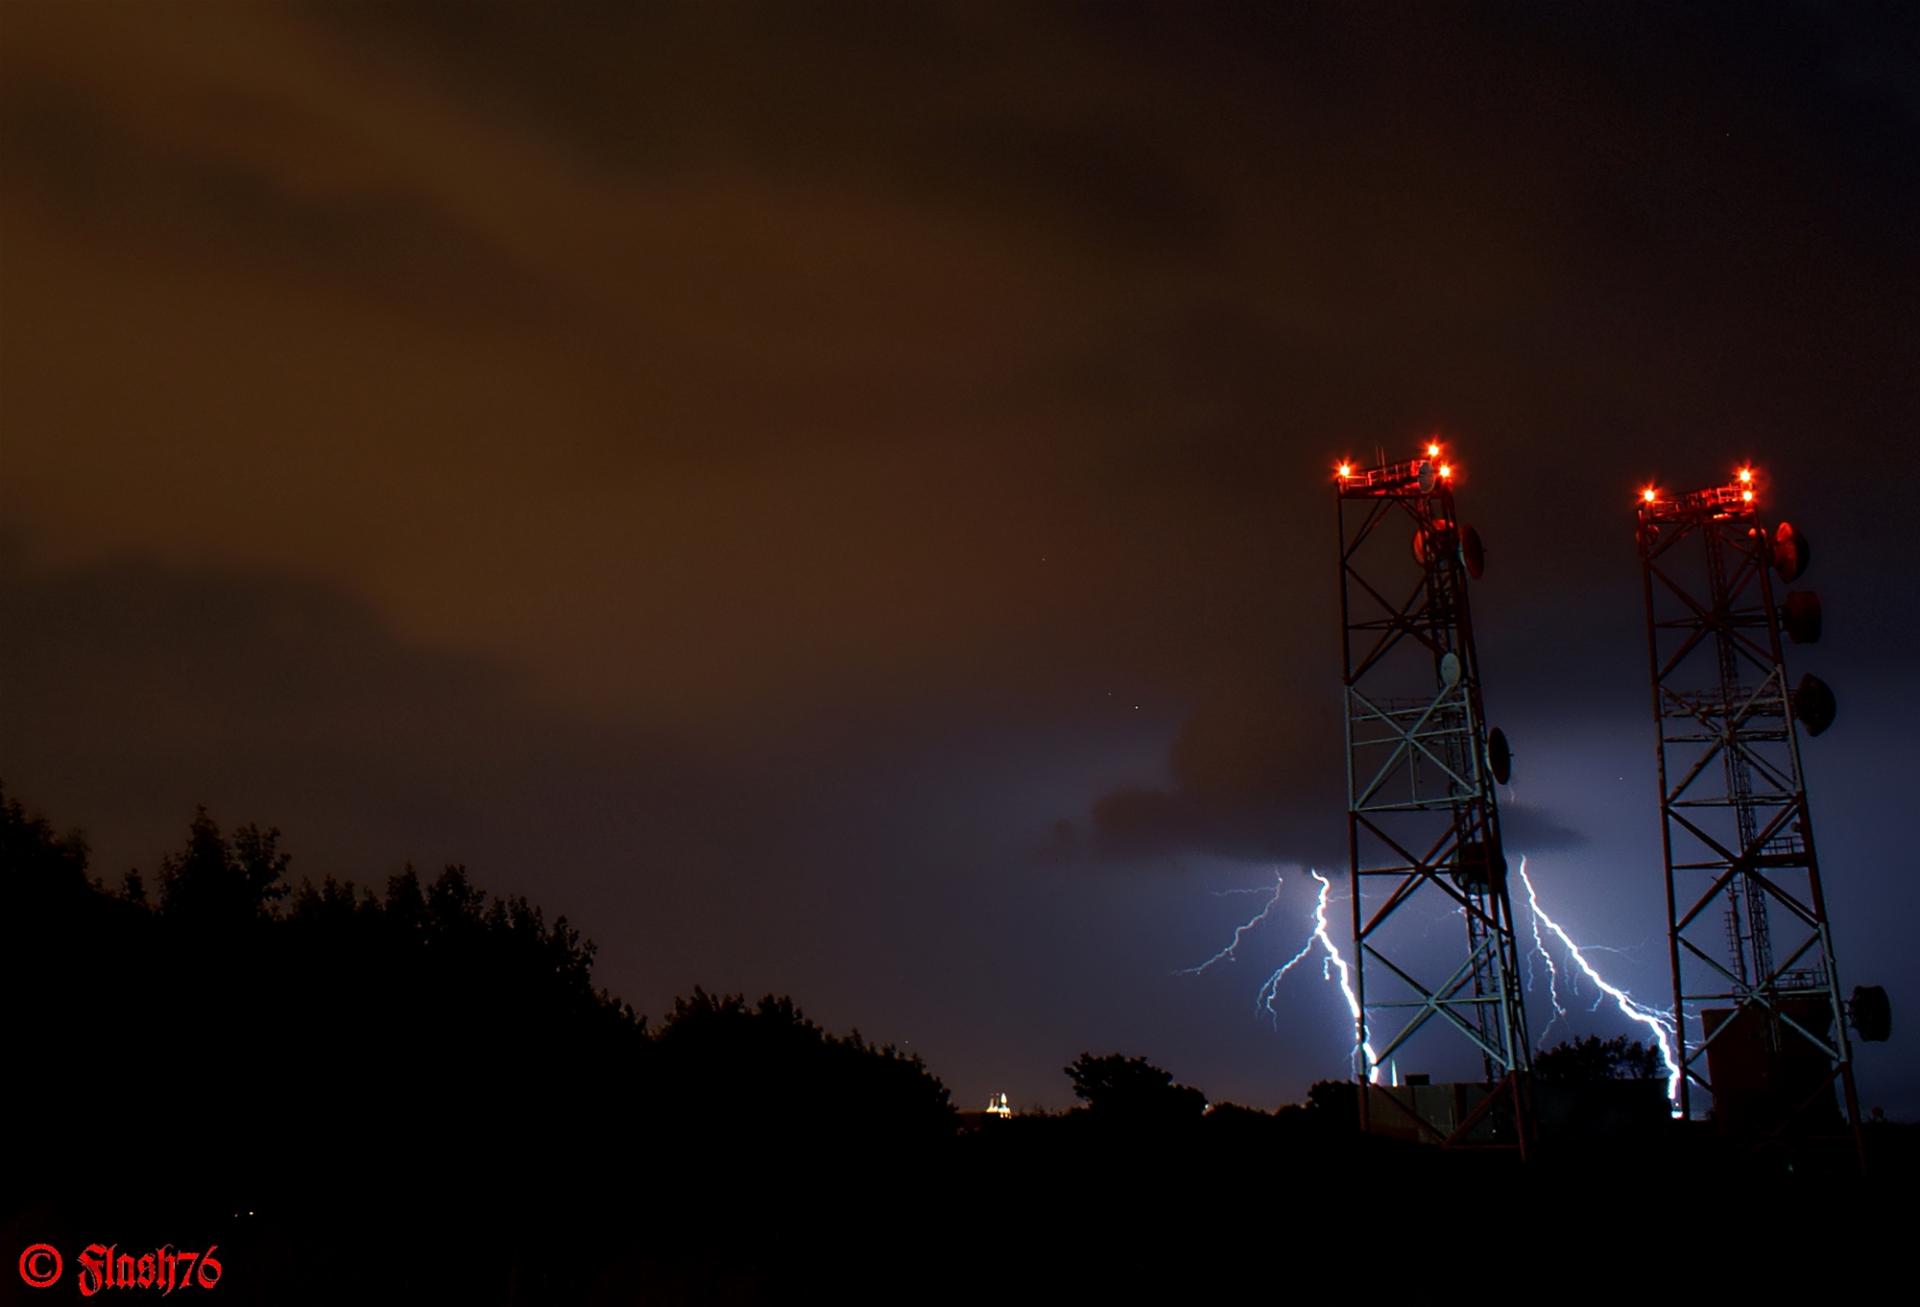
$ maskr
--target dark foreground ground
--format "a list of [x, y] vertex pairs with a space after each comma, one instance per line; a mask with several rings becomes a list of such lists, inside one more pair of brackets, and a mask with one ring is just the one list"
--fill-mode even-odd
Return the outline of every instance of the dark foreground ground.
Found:
[[[125, 1252], [216, 1247], [218, 1285], [176, 1291], [218, 1303], [415, 1303], [533, 1304], [1026, 1301], [1195, 1299], [1242, 1288], [1414, 1298], [1425, 1284], [1558, 1283], [1561, 1292], [1633, 1299], [1668, 1288], [1811, 1285], [1902, 1263], [1912, 1224], [1917, 1131], [1887, 1124], [1872, 1130], [1875, 1174], [1731, 1153], [1695, 1132], [1624, 1146], [1588, 1145], [1520, 1167], [1508, 1156], [1462, 1155], [1362, 1138], [1286, 1140], [1270, 1127], [1208, 1134], [1106, 1129], [1054, 1120], [1006, 1123], [941, 1147], [894, 1150], [760, 1139], [750, 1147], [677, 1148], [667, 1128], [652, 1155], [593, 1170], [477, 1137], [466, 1152], [381, 1161], [342, 1155], [340, 1167], [275, 1177], [270, 1166], [222, 1178], [206, 1144], [127, 1128], [73, 1140], [54, 1175], [13, 1172], [0, 1225], [5, 1276], [0, 1301], [76, 1301], [82, 1249], [99, 1242]], [[60, 1283], [26, 1288], [14, 1261], [33, 1243], [51, 1244], [66, 1260]], [[135, 1288], [108, 1302], [159, 1297]]]

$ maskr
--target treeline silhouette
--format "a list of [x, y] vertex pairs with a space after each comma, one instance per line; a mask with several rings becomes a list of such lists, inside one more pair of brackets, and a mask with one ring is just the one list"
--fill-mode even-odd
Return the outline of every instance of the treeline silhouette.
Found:
[[333, 877], [293, 886], [278, 831], [247, 825], [226, 836], [203, 809], [193, 819], [184, 847], [163, 859], [154, 888], [131, 872], [117, 891], [89, 877], [87, 847], [5, 797], [0, 816], [0, 888], [10, 1026], [40, 1047], [31, 1105], [40, 1120], [79, 1115], [95, 1120], [146, 1110], [206, 1139], [244, 1139], [262, 1169], [332, 1168], [353, 1155], [401, 1154], [464, 1169], [535, 1124], [551, 1138], [604, 1156], [634, 1134], [657, 1151], [663, 1132], [681, 1140], [711, 1129], [762, 1146], [884, 1138], [889, 1146], [946, 1139], [955, 1127], [948, 1091], [915, 1055], [821, 1030], [788, 998], [694, 993], [678, 1000], [658, 1029], [593, 983], [594, 944], [526, 899], [489, 897], [458, 864], [426, 880], [409, 866], [377, 892]]

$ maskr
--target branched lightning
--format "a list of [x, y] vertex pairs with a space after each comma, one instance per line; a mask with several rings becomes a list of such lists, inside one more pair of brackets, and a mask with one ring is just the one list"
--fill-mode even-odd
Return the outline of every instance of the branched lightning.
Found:
[[[1314, 929], [1303, 946], [1268, 977], [1257, 994], [1256, 1005], [1277, 1021], [1278, 1014], [1275, 1004], [1278, 984], [1284, 976], [1309, 955], [1317, 944], [1324, 950], [1323, 979], [1331, 979], [1337, 970], [1339, 986], [1357, 1028], [1360, 1018], [1360, 1006], [1352, 985], [1349, 966], [1330, 935], [1327, 913], [1331, 881], [1311, 868], [1310, 873], [1319, 886], [1313, 915]], [[1357, 1051], [1362, 1054], [1370, 1080], [1377, 1081], [1379, 1077], [1377, 1059], [1370, 1044], [1362, 1043]]]
[[1263, 1009], [1270, 1015], [1278, 1016], [1273, 1007], [1273, 996], [1276, 991], [1279, 980], [1310, 954], [1318, 941], [1317, 932], [1310, 934], [1300, 949], [1270, 975], [1256, 995], [1256, 1010]]
[[[1331, 936], [1327, 914], [1331, 881], [1314, 869], [1309, 871], [1319, 886], [1313, 914], [1313, 929], [1302, 946], [1268, 976], [1256, 992], [1256, 1011], [1263, 1011], [1277, 1021], [1276, 994], [1280, 980], [1319, 948], [1324, 952], [1322, 967], [1323, 979], [1336, 979], [1357, 1027], [1360, 1011], [1348, 964]], [[1227, 945], [1198, 965], [1177, 970], [1176, 975], [1199, 975], [1219, 962], [1236, 960], [1239, 947], [1248, 934], [1267, 921], [1280, 900], [1285, 880], [1276, 872], [1274, 886], [1260, 912], [1237, 927]], [[1378, 1063], [1370, 1044], [1362, 1044], [1355, 1051], [1363, 1055], [1371, 1080], [1379, 1080]], [[1218, 895], [1229, 893], [1261, 892], [1256, 888], [1214, 892]]]
[[[1639, 1003], [1625, 991], [1605, 980], [1586, 959], [1580, 948], [1560, 925], [1540, 907], [1535, 889], [1527, 873], [1525, 856], [1520, 859], [1519, 875], [1527, 893], [1529, 908], [1535, 922], [1535, 940], [1550, 969], [1554, 965], [1541, 942], [1538, 926], [1542, 922], [1557, 937], [1577, 967], [1607, 996], [1612, 998], [1623, 1015], [1651, 1030], [1668, 1072], [1668, 1097], [1678, 1103], [1681, 1069], [1676, 1060], [1673, 1045], [1674, 1018], [1670, 1012]], [[1556, 1018], [1564, 1013], [1555, 996]]]
[[[1540, 929], [1541, 916], [1536, 904], [1530, 915], [1530, 920], [1535, 947], [1547, 970], [1550, 1002], [1554, 1013], [1537, 1037], [1544, 1042], [1547, 1033], [1555, 1024], [1566, 1016], [1566, 1010], [1560, 1000], [1558, 990], [1558, 969], [1544, 942]], [[1530, 880], [1527, 884], [1530, 903], [1534, 902]], [[1530, 955], [1529, 960], [1529, 987], [1531, 990], [1532, 959]], [[1521, 875], [1525, 878], [1523, 857]]]
[[[1276, 871], [1274, 886], [1266, 903], [1259, 913], [1236, 928], [1229, 944], [1198, 965], [1177, 970], [1172, 974], [1181, 975], [1195, 975], [1203, 973], [1215, 964], [1223, 960], [1234, 960], [1237, 949], [1246, 935], [1265, 921], [1279, 901], [1284, 882], [1282, 876]], [[1223, 893], [1259, 892], [1257, 887], [1253, 889], [1229, 891]]]

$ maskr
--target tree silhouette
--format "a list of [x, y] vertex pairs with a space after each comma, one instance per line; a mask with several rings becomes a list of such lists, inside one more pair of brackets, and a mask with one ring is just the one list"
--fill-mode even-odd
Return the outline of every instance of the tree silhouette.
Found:
[[270, 914], [273, 905], [286, 896], [289, 887], [282, 881], [291, 856], [278, 851], [279, 830], [263, 831], [251, 824], [238, 829], [231, 841], [225, 838], [204, 807], [197, 808], [184, 849], [163, 859], [160, 878], [160, 911], [205, 926], [230, 927]]
[[1353, 1080], [1317, 1081], [1309, 1088], [1305, 1110], [1310, 1121], [1317, 1130], [1331, 1134], [1357, 1133], [1359, 1126], [1359, 1086]]
[[1143, 1124], [1166, 1124], [1198, 1120], [1206, 1109], [1205, 1095], [1198, 1089], [1174, 1083], [1172, 1075], [1141, 1057], [1128, 1058], [1118, 1053], [1097, 1057], [1083, 1051], [1064, 1071], [1089, 1115], [1098, 1119]]
[[898, 1141], [948, 1139], [958, 1123], [946, 1087], [925, 1068], [919, 1056], [868, 1043], [857, 1029], [845, 1037], [835, 1036], [808, 1019], [790, 997], [765, 996], [751, 1005], [740, 994], [714, 995], [696, 986], [691, 996], [677, 999], [658, 1036], [660, 1108], [673, 1119], [758, 1137], [776, 1136], [792, 1142], [812, 1135], [841, 1142], [881, 1134]]
[[[84, 838], [78, 831], [58, 836], [44, 817], [31, 816], [17, 799], [8, 798], [0, 785], [0, 872], [5, 873], [7, 894], [23, 913], [71, 912], [89, 897], [91, 888], [87, 879], [88, 851]], [[18, 927], [28, 922], [13, 914], [8, 924]]]
[[1594, 1034], [1581, 1039], [1565, 1042], [1536, 1054], [1533, 1063], [1534, 1075], [1543, 1082], [1568, 1084], [1591, 1083], [1617, 1079], [1653, 1079], [1662, 1075], [1662, 1060], [1656, 1047], [1620, 1036], [1604, 1041]]

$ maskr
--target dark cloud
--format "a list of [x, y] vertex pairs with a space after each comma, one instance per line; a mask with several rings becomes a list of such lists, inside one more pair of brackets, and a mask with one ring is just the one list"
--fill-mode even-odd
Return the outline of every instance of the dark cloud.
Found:
[[422, 194], [350, 162], [340, 167], [260, 148], [273, 141], [354, 158], [354, 133], [257, 90], [209, 91], [185, 112], [155, 120], [125, 115], [50, 74], [10, 78], [0, 96], [0, 169], [17, 206], [105, 246], [136, 245], [149, 257], [187, 266], [219, 265], [219, 276], [305, 283], [311, 295], [360, 297], [390, 314], [447, 319], [541, 320], [551, 312], [544, 293], [508, 251]]
[[1090, 809], [1096, 848], [1106, 858], [1127, 861], [1191, 853], [1274, 862], [1316, 862], [1331, 866], [1344, 832], [1337, 815], [1343, 803], [1337, 700], [1323, 694], [1300, 694], [1295, 687], [1241, 685], [1236, 691], [1224, 688], [1185, 721], [1167, 753], [1168, 786], [1122, 786], [1098, 798]]
[[1508, 803], [1500, 808], [1502, 836], [1509, 850], [1533, 852], [1562, 852], [1588, 844], [1590, 835], [1559, 816], [1532, 806]]

